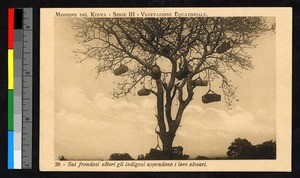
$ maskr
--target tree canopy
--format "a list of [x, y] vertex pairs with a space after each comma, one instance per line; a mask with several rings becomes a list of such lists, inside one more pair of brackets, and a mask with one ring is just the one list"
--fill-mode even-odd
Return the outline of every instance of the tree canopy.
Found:
[[[184, 110], [193, 98], [196, 87], [207, 86], [207, 95], [202, 97], [203, 104], [221, 100], [221, 95], [215, 94], [211, 89], [212, 82], [218, 77], [227, 106], [231, 107], [235, 97], [235, 89], [225, 71], [230, 71], [240, 76], [242, 70], [248, 70], [254, 68], [246, 49], [255, 48], [254, 40], [267, 31], [274, 29], [273, 25], [267, 22], [266, 17], [203, 17], [199, 18], [72, 18], [71, 23], [76, 32], [76, 38], [83, 48], [74, 51], [79, 62], [89, 59], [98, 60], [97, 70], [98, 74], [109, 71], [113, 72], [117, 76], [121, 76], [122, 80], [112, 92], [114, 98], [125, 97], [130, 93], [135, 93], [136, 89], [140, 89], [137, 94], [141, 96], [155, 95], [157, 102], [157, 112], [156, 116], [159, 128], [158, 134], [163, 144], [163, 149], [171, 152], [173, 139], [181, 121]], [[174, 101], [179, 103], [177, 108], [174, 107]], [[175, 114], [171, 112], [176, 109]]]
[[[161, 72], [162, 73], [161, 80], [166, 91], [175, 90], [182, 94], [183, 87], [187, 86], [191, 96], [193, 89], [189, 83], [193, 77], [200, 73], [204, 73], [210, 71], [211, 76], [210, 80], [217, 76], [222, 78], [222, 87], [228, 102], [233, 96], [234, 89], [227, 78], [224, 74], [226, 70], [231, 70], [239, 74], [241, 69], [251, 69], [253, 66], [250, 60], [251, 56], [247, 55], [246, 49], [255, 47], [253, 41], [266, 31], [272, 28], [266, 23], [266, 19], [262, 17], [210, 17], [206, 18], [99, 18], [77, 18], [72, 20], [73, 28], [78, 32], [76, 36], [78, 40], [85, 48], [75, 52], [80, 62], [89, 59], [95, 59], [100, 63], [96, 68], [99, 73], [107, 71], [113, 71], [122, 65], [130, 65], [129, 71], [123, 74], [124, 79], [113, 93], [115, 97], [120, 97], [125, 96], [129, 93], [142, 81], [142, 85], [151, 89], [153, 94], [157, 94], [155, 90], [156, 86], [151, 77], [151, 70], [154, 65], [160, 62], [165, 64]], [[186, 65], [190, 65], [193, 70], [187, 79], [176, 80], [176, 72]], [[221, 50], [220, 45], [229, 43], [230, 50]], [[178, 99], [188, 102], [191, 97], [184, 98], [180, 93]]]
[[254, 145], [246, 139], [236, 138], [231, 144], [228, 148], [227, 154], [229, 158], [234, 159], [275, 159], [276, 157], [276, 142], [272, 140], [261, 143], [263, 144]]
[[135, 160], [127, 153], [113, 153], [112, 155], [111, 153], [109, 160]]

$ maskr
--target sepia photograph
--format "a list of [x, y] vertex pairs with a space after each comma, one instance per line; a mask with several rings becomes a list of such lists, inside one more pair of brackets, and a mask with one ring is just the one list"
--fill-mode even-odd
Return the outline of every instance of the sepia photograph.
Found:
[[41, 9], [41, 84], [40, 169], [44, 171], [291, 171], [291, 74], [291, 9], [287, 8], [190, 8], [89, 9], [81, 8], [75, 9]]

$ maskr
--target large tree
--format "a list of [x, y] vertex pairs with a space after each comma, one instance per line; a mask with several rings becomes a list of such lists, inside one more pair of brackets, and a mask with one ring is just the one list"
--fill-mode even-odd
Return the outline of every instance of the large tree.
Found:
[[[87, 59], [94, 59], [98, 61], [97, 69], [98, 73], [110, 71], [123, 78], [122, 82], [118, 82], [117, 87], [113, 92], [114, 98], [124, 97], [140, 88], [138, 95], [143, 96], [150, 94], [155, 95], [157, 102], [156, 116], [158, 127], [157, 133], [163, 145], [163, 151], [172, 159], [172, 145], [177, 130], [182, 120], [183, 113], [193, 98], [195, 90], [198, 86], [207, 86], [208, 94], [204, 96], [203, 102], [207, 103], [220, 100], [220, 96], [210, 91], [210, 85], [215, 78], [219, 78], [226, 105], [230, 108], [234, 99], [235, 88], [227, 77], [227, 71], [232, 71], [238, 75], [243, 70], [248, 70], [254, 68], [246, 49], [255, 47], [254, 40], [275, 26], [268, 24], [266, 18], [260, 17], [203, 17], [201, 18], [75, 18], [71, 20], [72, 27], [76, 32], [76, 38], [83, 48], [74, 52], [80, 63]], [[174, 102], [179, 103], [176, 107]]]
[[246, 139], [236, 138], [231, 144], [228, 148], [227, 154], [229, 158], [234, 159], [255, 159], [256, 157], [256, 147], [252, 145], [253, 144]]
[[230, 159], [276, 159], [276, 142], [272, 140], [261, 143], [263, 144], [254, 145], [246, 139], [236, 138], [231, 144], [228, 148], [227, 154]]

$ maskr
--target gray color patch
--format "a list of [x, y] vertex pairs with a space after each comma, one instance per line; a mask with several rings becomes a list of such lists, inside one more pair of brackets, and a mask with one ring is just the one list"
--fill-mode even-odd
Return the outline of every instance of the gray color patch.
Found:
[[32, 87], [33, 70], [32, 65], [33, 67], [33, 58], [32, 54], [33, 50], [33, 36], [32, 32], [33, 28], [32, 8], [24, 8], [23, 11], [23, 47], [23, 62], [22, 69], [23, 73], [22, 77], [23, 93], [22, 101], [23, 103], [22, 108], [23, 106], [22, 126], [22, 169], [32, 169], [32, 119], [33, 121], [32, 114], [32, 101], [33, 103], [32, 95], [33, 85]]

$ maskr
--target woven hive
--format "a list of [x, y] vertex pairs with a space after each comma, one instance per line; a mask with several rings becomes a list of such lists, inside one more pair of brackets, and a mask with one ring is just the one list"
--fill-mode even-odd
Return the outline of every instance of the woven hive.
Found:
[[202, 80], [201, 84], [199, 85], [202, 86], [207, 86], [208, 84], [208, 80]]
[[221, 46], [217, 47], [216, 51], [218, 51], [216, 52], [220, 54], [225, 52], [228, 51], [231, 47], [230, 42], [224, 42]]
[[121, 66], [114, 70], [114, 75], [118, 76], [123, 74], [127, 72], [129, 70], [127, 66], [125, 65], [121, 65]]
[[209, 103], [214, 102], [221, 101], [221, 95], [214, 93], [206, 93], [206, 94], [202, 96], [202, 102], [206, 104]]
[[181, 80], [191, 73], [192, 71], [192, 67], [190, 65], [186, 65], [188, 66], [185, 66], [179, 70], [176, 74], [176, 78], [179, 80]]
[[191, 81], [193, 86], [201, 86], [202, 82], [202, 79], [200, 78], [195, 79], [197, 80], [193, 80]]
[[151, 70], [151, 75], [154, 80], [156, 80], [160, 79], [161, 75], [161, 71], [159, 66], [158, 65], [154, 65]]
[[144, 89], [141, 89], [137, 92], [138, 96], [146, 96], [150, 95], [150, 90], [148, 89], [142, 88]]

